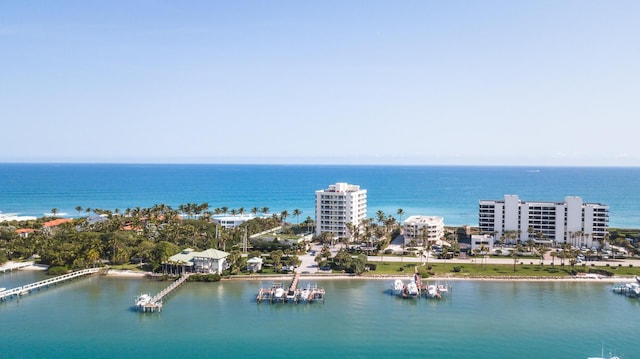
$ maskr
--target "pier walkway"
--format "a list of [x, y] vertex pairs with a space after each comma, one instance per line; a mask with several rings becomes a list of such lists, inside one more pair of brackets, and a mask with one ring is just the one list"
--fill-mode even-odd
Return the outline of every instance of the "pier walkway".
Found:
[[38, 289], [76, 278], [97, 273], [102, 269], [98, 268], [92, 268], [77, 271], [70, 273], [58, 276], [22, 286], [6, 290], [0, 292], [0, 300], [4, 301], [8, 298], [12, 298], [16, 296], [27, 294], [36, 289]]
[[148, 311], [153, 312], [156, 310], [161, 311], [163, 303], [163, 298], [168, 295], [174, 290], [184, 283], [189, 277], [192, 273], [184, 273], [180, 278], [173, 282], [167, 287], [163, 290], [157, 294], [144, 306], [140, 309], [144, 312]]

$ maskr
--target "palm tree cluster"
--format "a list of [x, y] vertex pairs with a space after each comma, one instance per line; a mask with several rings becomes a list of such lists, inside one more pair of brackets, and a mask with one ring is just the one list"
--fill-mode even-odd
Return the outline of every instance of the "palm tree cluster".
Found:
[[[152, 268], [157, 268], [172, 255], [187, 247], [197, 250], [212, 248], [231, 250], [231, 258], [238, 257], [243, 236], [261, 232], [276, 227], [282, 223], [286, 217], [284, 210], [282, 216], [261, 217], [251, 218], [236, 228], [228, 229], [212, 221], [212, 216], [229, 213], [228, 207], [217, 208], [211, 212], [207, 203], [199, 204], [191, 203], [178, 206], [176, 210], [169, 205], [158, 204], [148, 208], [128, 208], [122, 213], [118, 210], [85, 209], [86, 213], [96, 213], [95, 217], [85, 216], [60, 225], [52, 232], [42, 231], [43, 225], [50, 217], [27, 221], [13, 222], [4, 222], [0, 224], [0, 264], [9, 260], [22, 259], [37, 256], [43, 264], [73, 268], [82, 268], [109, 263], [113, 264], [146, 263]], [[21, 236], [15, 231], [24, 228], [35, 229], [27, 236]], [[252, 209], [253, 214], [260, 212], [266, 215], [269, 211], [268, 206], [261, 209]], [[244, 208], [230, 210], [232, 214], [244, 214]], [[76, 209], [79, 215], [84, 209], [79, 205]], [[298, 216], [303, 212], [295, 209], [294, 214]], [[237, 259], [239, 267], [245, 258]], [[312, 226], [309, 219], [304, 223], [308, 226]]]

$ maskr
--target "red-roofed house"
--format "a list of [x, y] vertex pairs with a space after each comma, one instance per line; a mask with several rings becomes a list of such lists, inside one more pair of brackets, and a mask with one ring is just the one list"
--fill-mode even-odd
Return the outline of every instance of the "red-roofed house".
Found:
[[72, 219], [64, 218], [60, 218], [62, 219], [57, 219], [53, 220], [43, 223], [43, 227], [47, 227], [51, 228], [52, 227], [56, 227], [64, 223], [71, 222], [72, 222]]
[[51, 234], [55, 228], [64, 223], [72, 222], [74, 220], [66, 218], [60, 218], [62, 219], [57, 219], [53, 220], [43, 223], [42, 228], [43, 233]]

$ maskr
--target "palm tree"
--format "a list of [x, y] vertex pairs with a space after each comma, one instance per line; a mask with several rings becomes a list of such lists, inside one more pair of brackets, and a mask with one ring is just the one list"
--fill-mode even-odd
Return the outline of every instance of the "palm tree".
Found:
[[376, 217], [379, 224], [382, 225], [383, 222], [385, 218], [385, 215], [383, 211], [382, 210], [378, 210], [376, 213]]
[[52, 213], [53, 217], [55, 217], [58, 211], [58, 209], [56, 208], [52, 208], [51, 211], [51, 215]]
[[293, 214], [296, 218], [296, 225], [299, 225], [299, 217], [302, 213], [302, 211], [298, 210], [300, 209], [296, 209], [298, 208], [294, 209]]
[[287, 210], [283, 210], [281, 213], [282, 226], [283, 225], [284, 227], [286, 219], [289, 215], [288, 211]]
[[76, 206], [75, 208], [78, 213], [78, 218], [80, 215], [81, 210], [82, 212], [82, 207], [80, 206]]
[[256, 207], [252, 207], [254, 208], [251, 208], [250, 213], [255, 217], [259, 211], [260, 210]]
[[483, 264], [483, 267], [486, 267], [486, 262], [488, 251], [488, 246], [484, 244], [483, 243], [480, 247], [480, 252], [481, 252], [483, 256], [482, 260]]
[[269, 208], [267, 207], [263, 207], [261, 210], [262, 213], [264, 213], [262, 214], [266, 216], [268, 214], [269, 210]]
[[400, 226], [402, 226], [402, 217], [405, 213], [403, 209], [401, 208], [400, 207], [397, 211], [397, 214], [399, 217], [400, 218], [399, 221]]
[[311, 232], [311, 226], [312, 226], [314, 221], [313, 220], [310, 216], [307, 216], [306, 220], [305, 218], [306, 227], [307, 225], [307, 231], [310, 232]]

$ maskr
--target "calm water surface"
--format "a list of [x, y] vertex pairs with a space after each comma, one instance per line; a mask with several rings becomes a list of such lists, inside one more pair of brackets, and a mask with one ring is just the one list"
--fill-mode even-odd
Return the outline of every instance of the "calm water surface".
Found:
[[[143, 292], [155, 294], [168, 283], [136, 278], [90, 277], [67, 283], [0, 304], [0, 344], [4, 357], [27, 358], [194, 357], [278, 358], [296, 356], [311, 358], [347, 357], [362, 358], [417, 357], [478, 358], [582, 358], [599, 355], [602, 347], [626, 358], [640, 357], [640, 349], [637, 344], [637, 330], [640, 317], [640, 301], [610, 293], [611, 284], [599, 283], [555, 282], [531, 283], [519, 282], [451, 281], [452, 293], [443, 300], [403, 300], [389, 294], [390, 280], [327, 280], [313, 281], [327, 290], [326, 303], [300, 304], [255, 304], [258, 287], [270, 285], [271, 281], [229, 281], [217, 283], [188, 283], [167, 299], [162, 313], [139, 313], [132, 310], [134, 297]], [[9, 288], [42, 278], [43, 273], [23, 271], [0, 275], [0, 286]]]

